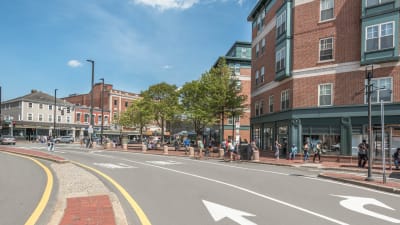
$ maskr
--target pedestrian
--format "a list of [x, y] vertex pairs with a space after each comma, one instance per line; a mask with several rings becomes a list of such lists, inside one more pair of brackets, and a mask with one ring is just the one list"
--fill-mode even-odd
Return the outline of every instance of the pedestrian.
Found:
[[279, 160], [280, 151], [281, 145], [278, 141], [279, 140], [276, 140], [274, 146], [274, 155], [277, 160]]
[[306, 161], [309, 159], [309, 146], [308, 142], [305, 142], [304, 146], [303, 147], [303, 155], [304, 153], [303, 157], [303, 160]]
[[254, 158], [254, 153], [255, 153], [257, 154], [259, 150], [256, 144], [256, 142], [254, 139], [251, 143], [251, 154], [249, 160], [250, 158], [250, 160]]
[[185, 150], [185, 154], [187, 154], [190, 146], [190, 139], [187, 137], [186, 137], [183, 143], [184, 145]]
[[398, 169], [399, 171], [400, 157], [400, 148], [397, 148], [397, 150], [393, 155], [394, 163], [397, 171]]
[[296, 156], [298, 150], [296, 145], [293, 144], [291, 148], [290, 157], [289, 159], [292, 160], [294, 160]]
[[358, 146], [358, 167], [360, 168], [364, 168], [368, 159], [367, 153], [368, 153], [369, 146], [366, 142], [366, 140], [363, 140]]
[[202, 156], [202, 152], [204, 151], [204, 144], [201, 138], [199, 137], [197, 141], [197, 145], [199, 150], [198, 154], [199, 160]]
[[48, 144], [48, 151], [51, 151], [49, 152], [53, 151], [54, 153], [55, 147], [54, 138], [52, 137], [50, 137]]
[[177, 139], [174, 141], [174, 145], [175, 151], [178, 151], [179, 149], [179, 143]]
[[315, 149], [314, 150], [313, 162], [315, 163], [315, 160], [318, 155], [318, 161], [321, 162], [321, 155], [322, 149], [321, 144], [319, 141], [316, 145]]

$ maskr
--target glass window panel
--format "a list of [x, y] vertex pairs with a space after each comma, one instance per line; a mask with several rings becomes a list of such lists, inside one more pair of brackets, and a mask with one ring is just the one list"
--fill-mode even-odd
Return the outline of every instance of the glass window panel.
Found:
[[366, 50], [368, 51], [372, 51], [380, 49], [379, 48], [379, 39], [377, 38], [373, 38], [375, 39], [368, 39], [367, 42]]
[[393, 36], [384, 36], [386, 37], [382, 37], [381, 40], [381, 49], [391, 48], [394, 47], [393, 44]]
[[367, 7], [379, 4], [379, 0], [367, 0], [366, 3], [366, 5]]

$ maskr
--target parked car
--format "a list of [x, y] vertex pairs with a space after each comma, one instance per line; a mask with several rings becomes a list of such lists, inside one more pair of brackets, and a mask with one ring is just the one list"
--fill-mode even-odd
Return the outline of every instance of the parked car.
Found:
[[74, 142], [74, 138], [71, 136], [63, 136], [59, 137], [55, 139], [55, 143], [72, 143]]
[[14, 145], [16, 144], [16, 140], [14, 136], [8, 135], [4, 135], [0, 137], [0, 143], [3, 144], [10, 144]]

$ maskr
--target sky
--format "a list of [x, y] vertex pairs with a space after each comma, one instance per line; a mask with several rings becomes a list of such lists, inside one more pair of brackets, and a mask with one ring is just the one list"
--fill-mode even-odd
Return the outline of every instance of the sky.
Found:
[[106, 84], [112, 84], [114, 89], [131, 92], [139, 94], [153, 85], [163, 82], [179, 87], [190, 81], [199, 79], [203, 73], [209, 70], [219, 57], [225, 55], [235, 41], [251, 41], [251, 23], [246, 19], [258, 0], [34, 0], [14, 0], [4, 2], [0, 8], [0, 83], [3, 101], [29, 94], [32, 89], [54, 95], [54, 89], [58, 89], [56, 97], [65, 97], [71, 94], [84, 94], [90, 92], [91, 82], [91, 65], [86, 59], [95, 60], [94, 83], [101, 82], [99, 78], [104, 78]]

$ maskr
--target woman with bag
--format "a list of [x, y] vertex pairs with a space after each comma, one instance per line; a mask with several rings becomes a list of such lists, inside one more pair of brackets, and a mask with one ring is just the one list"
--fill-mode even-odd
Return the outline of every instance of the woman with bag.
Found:
[[275, 152], [274, 155], [277, 160], [279, 160], [279, 157], [281, 145], [278, 141], [277, 139], [275, 142], [275, 150], [274, 148]]

